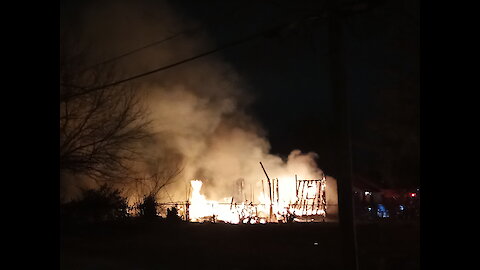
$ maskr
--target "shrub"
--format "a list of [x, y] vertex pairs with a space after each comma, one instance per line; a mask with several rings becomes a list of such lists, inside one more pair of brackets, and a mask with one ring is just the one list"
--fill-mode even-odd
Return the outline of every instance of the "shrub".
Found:
[[143, 201], [140, 205], [140, 216], [147, 218], [153, 218], [157, 217], [157, 206], [158, 204], [155, 197], [156, 196], [150, 195], [146, 196], [145, 196]]
[[66, 204], [62, 208], [62, 217], [70, 221], [77, 221], [96, 222], [118, 220], [128, 217], [126, 198], [122, 197], [120, 191], [111, 187], [106, 184], [104, 184], [97, 189], [88, 189], [83, 191], [81, 199], [72, 201]]

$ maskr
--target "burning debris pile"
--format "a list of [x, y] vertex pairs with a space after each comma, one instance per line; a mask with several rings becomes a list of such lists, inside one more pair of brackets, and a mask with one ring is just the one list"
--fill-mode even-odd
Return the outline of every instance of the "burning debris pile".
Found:
[[[200, 180], [191, 180], [191, 193], [186, 202], [182, 202], [159, 204], [165, 206], [171, 206], [178, 211], [178, 215], [186, 221], [195, 222], [221, 222], [235, 224], [242, 224], [286, 223], [293, 222], [318, 221], [324, 221], [327, 215], [326, 184], [326, 177], [323, 175], [322, 179], [304, 180], [298, 180], [296, 174], [295, 177], [277, 179], [270, 179], [261, 162], [267, 181], [259, 180], [260, 188], [256, 190], [246, 187], [244, 179], [239, 179], [235, 182], [232, 196], [223, 198], [222, 200], [208, 200], [202, 193], [203, 182]], [[259, 194], [256, 200], [255, 194]]]

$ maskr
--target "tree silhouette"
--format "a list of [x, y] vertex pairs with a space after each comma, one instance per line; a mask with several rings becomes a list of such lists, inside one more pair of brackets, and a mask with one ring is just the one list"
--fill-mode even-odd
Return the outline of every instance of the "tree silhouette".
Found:
[[71, 221], [79, 221], [96, 222], [118, 220], [126, 218], [128, 216], [126, 199], [121, 194], [120, 190], [113, 188], [107, 184], [103, 184], [98, 189], [85, 189], [82, 193], [81, 198], [62, 205], [62, 216], [64, 220]]
[[142, 178], [135, 178], [134, 191], [137, 198], [142, 198], [142, 200], [139, 204], [140, 215], [146, 217], [153, 217], [157, 215], [157, 210], [159, 195], [160, 191], [175, 181], [177, 177], [183, 170], [178, 160], [171, 158], [168, 162], [164, 159], [160, 158], [156, 158], [153, 163], [151, 174]]
[[129, 172], [128, 162], [139, 156], [136, 150], [137, 143], [149, 135], [148, 128], [149, 123], [146, 110], [141, 105], [139, 96], [131, 86], [123, 84], [86, 92], [89, 87], [104, 85], [114, 80], [116, 73], [114, 68], [110, 66], [97, 66], [91, 69], [85, 69], [86, 50], [81, 50], [71, 44], [65, 37], [61, 43], [60, 60], [60, 171], [64, 172], [87, 176], [98, 181], [116, 180], [125, 179]]

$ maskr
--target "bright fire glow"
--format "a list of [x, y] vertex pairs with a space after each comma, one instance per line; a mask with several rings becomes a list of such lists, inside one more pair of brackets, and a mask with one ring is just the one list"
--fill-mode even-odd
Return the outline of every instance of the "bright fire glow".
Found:
[[300, 194], [299, 189], [300, 184], [295, 185], [295, 179], [282, 178], [275, 181], [277, 185], [272, 185], [271, 193], [268, 192], [258, 191], [259, 196], [255, 196], [256, 202], [246, 200], [241, 203], [235, 203], [233, 197], [227, 197], [220, 201], [207, 200], [201, 191], [203, 184], [201, 180], [191, 180], [192, 191], [189, 200], [189, 220], [195, 222], [214, 221], [212, 222], [222, 221], [228, 223], [237, 224], [241, 223], [246, 224], [263, 224], [269, 222], [287, 222], [288, 219], [292, 220], [297, 217], [308, 216], [326, 216], [325, 197], [320, 195], [325, 193], [325, 178], [322, 180], [301, 180], [305, 181]]

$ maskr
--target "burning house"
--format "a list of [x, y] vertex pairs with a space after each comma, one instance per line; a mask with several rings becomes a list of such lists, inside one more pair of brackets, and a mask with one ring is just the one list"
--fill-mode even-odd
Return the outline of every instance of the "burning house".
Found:
[[208, 200], [204, 192], [204, 184], [202, 180], [191, 180], [188, 200], [184, 202], [169, 203], [159, 204], [164, 208], [174, 206], [183, 220], [193, 222], [221, 222], [235, 224], [254, 224], [300, 222], [314, 222], [337, 221], [338, 207], [337, 203], [336, 180], [324, 175], [319, 179], [297, 179], [297, 175], [289, 177], [270, 178], [262, 164], [261, 165], [266, 178], [258, 180], [256, 185], [247, 185], [245, 179], [240, 178], [232, 182], [232, 190], [231, 195], [220, 200]]

